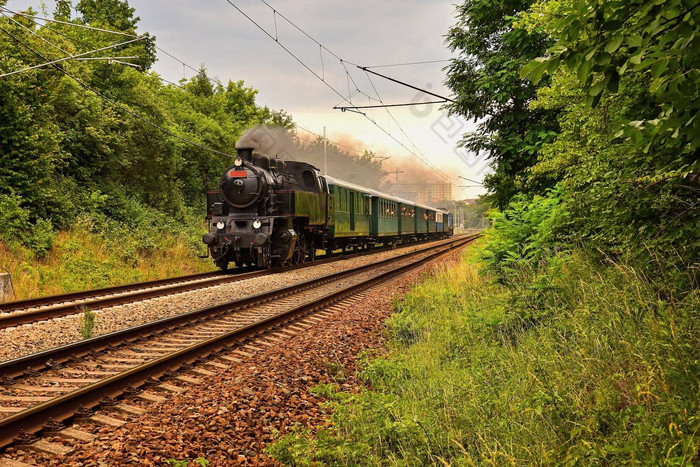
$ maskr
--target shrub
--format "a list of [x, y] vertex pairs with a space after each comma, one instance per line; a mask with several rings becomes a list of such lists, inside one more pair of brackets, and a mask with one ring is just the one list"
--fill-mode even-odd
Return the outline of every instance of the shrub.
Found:
[[531, 199], [523, 195], [518, 195], [504, 211], [493, 211], [489, 213], [494, 228], [488, 231], [484, 240], [481, 258], [490, 273], [494, 274], [499, 281], [505, 284], [524, 270], [531, 270], [561, 251], [569, 248], [563, 243], [564, 227], [568, 219], [567, 205], [562, 199], [559, 191], [553, 190], [546, 196], [535, 196]]
[[88, 339], [92, 337], [94, 332], [96, 317], [95, 313], [91, 309], [84, 308], [81, 315], [80, 320], [80, 333], [83, 339]]

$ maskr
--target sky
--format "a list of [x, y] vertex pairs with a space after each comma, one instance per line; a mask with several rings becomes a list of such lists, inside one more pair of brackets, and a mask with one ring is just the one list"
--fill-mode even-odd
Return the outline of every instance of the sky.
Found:
[[[336, 105], [376, 105], [379, 98], [385, 104], [429, 101], [438, 99], [362, 71], [355, 65], [366, 66], [377, 72], [444, 96], [451, 96], [444, 84], [446, 62], [382, 67], [388, 65], [448, 59], [452, 56], [443, 41], [448, 30], [455, 22], [453, 0], [384, 0], [380, 1], [294, 0], [248, 0], [229, 0], [280, 42], [269, 37], [226, 0], [193, 1], [177, 0], [129, 0], [140, 19], [139, 31], [154, 34], [158, 46], [178, 58], [180, 62], [160, 52], [153, 70], [170, 81], [193, 77], [194, 72], [183, 66], [182, 62], [197, 68], [205, 64], [210, 76], [223, 82], [243, 80], [246, 85], [258, 89], [257, 104], [287, 111], [299, 126], [321, 135], [325, 125], [329, 139], [361, 150], [365, 148], [390, 158], [382, 164], [386, 171], [404, 170], [404, 174], [398, 174], [399, 182], [406, 177], [418, 177], [427, 182], [445, 181], [442, 176], [427, 167], [404, 147], [426, 159], [451, 179], [455, 199], [473, 198], [484, 192], [483, 188], [456, 178], [460, 176], [481, 182], [488, 169], [484, 159], [457, 146], [464, 133], [474, 128], [474, 123], [449, 114], [437, 104], [390, 108], [391, 116], [383, 109], [363, 110], [375, 123], [357, 113], [332, 109]], [[9, 0], [5, 7], [16, 11], [32, 7], [41, 12], [40, 0]], [[287, 48], [312, 70], [307, 69], [279, 45]], [[45, 1], [45, 9], [50, 14], [54, 8], [53, 2]], [[313, 135], [299, 129], [299, 137], [313, 139]], [[298, 26], [301, 31], [285, 20], [283, 16]], [[304, 33], [322, 44], [322, 48]]]

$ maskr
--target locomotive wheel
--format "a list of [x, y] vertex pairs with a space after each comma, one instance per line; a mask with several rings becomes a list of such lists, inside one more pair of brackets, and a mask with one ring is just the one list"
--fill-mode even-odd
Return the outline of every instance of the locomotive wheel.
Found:
[[305, 237], [301, 236], [300, 239], [301, 242], [299, 246], [300, 248], [300, 264], [304, 264], [306, 261], [306, 257], [308, 253], [308, 249], [307, 244]]
[[315, 261], [316, 257], [316, 248], [315, 241], [313, 240], [311, 240], [309, 251], [309, 259], [311, 262]]
[[306, 254], [305, 240], [303, 236], [299, 236], [297, 240], [297, 244], [295, 245], [295, 249], [292, 258], [292, 264], [305, 264]]

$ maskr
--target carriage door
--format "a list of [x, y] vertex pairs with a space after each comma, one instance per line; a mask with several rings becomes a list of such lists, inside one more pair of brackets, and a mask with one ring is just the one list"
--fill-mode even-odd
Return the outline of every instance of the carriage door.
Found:
[[350, 191], [350, 196], [350, 231], [355, 231], [355, 210], [356, 212], [355, 205], [355, 192]]

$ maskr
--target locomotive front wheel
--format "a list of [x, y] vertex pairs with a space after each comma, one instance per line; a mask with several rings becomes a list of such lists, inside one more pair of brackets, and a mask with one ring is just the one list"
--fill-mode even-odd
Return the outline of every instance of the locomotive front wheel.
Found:
[[305, 263], [306, 251], [304, 237], [300, 236], [297, 241], [292, 258], [292, 264], [301, 264]]

